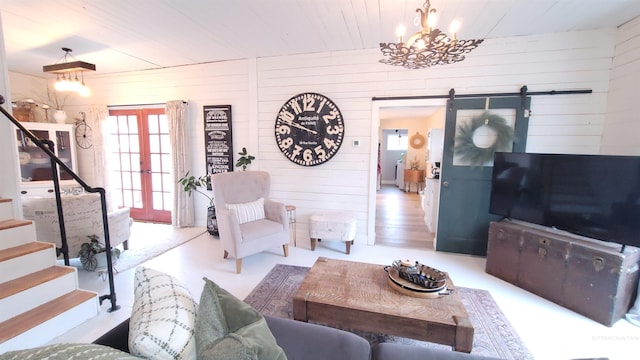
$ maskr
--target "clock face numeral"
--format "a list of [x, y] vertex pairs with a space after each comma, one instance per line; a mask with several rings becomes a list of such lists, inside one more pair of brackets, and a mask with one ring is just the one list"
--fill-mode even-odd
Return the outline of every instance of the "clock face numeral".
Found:
[[278, 113], [275, 125], [275, 138], [280, 150], [290, 161], [303, 166], [313, 166], [321, 164], [332, 158], [338, 151], [343, 141], [344, 135], [344, 122], [340, 110], [331, 100], [321, 94], [313, 93], [302, 93], [291, 98], [284, 104]]

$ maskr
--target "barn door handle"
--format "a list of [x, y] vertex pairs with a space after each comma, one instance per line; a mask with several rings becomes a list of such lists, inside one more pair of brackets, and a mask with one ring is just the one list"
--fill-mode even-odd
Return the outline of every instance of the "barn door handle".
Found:
[[442, 184], [443, 187], [448, 187], [449, 186], [449, 182], [448, 181], [444, 181]]

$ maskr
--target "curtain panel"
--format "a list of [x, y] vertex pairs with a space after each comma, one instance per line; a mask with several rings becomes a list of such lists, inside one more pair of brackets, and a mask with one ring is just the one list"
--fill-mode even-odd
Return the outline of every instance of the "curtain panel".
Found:
[[169, 125], [169, 131], [172, 149], [173, 171], [173, 195], [172, 224], [175, 227], [188, 227], [194, 225], [194, 208], [193, 199], [182, 188], [177, 182], [189, 169], [190, 159], [189, 152], [187, 148], [187, 128], [186, 124], [187, 118], [187, 104], [181, 100], [174, 100], [166, 103], [165, 112]]

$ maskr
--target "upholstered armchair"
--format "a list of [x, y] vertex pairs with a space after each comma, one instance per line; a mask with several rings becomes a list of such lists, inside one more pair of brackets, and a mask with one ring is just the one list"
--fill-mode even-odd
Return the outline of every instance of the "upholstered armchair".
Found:
[[213, 174], [211, 178], [220, 240], [224, 250], [224, 258], [232, 257], [236, 259], [236, 272], [241, 273], [242, 258], [281, 245], [284, 252], [284, 257], [288, 256], [289, 232], [288, 219], [284, 204], [269, 199], [270, 189], [270, 176], [267, 172], [259, 171], [243, 171]]

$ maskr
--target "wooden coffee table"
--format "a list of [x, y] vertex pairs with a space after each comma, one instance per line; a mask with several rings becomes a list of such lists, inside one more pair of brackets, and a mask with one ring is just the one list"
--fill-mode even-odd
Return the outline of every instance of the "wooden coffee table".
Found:
[[451, 279], [447, 277], [447, 287], [454, 290], [451, 294], [432, 298], [422, 298], [404, 295], [392, 288], [387, 281], [388, 276], [381, 265], [331, 259], [320, 257], [312, 267], [293, 299], [293, 316], [296, 320], [313, 322], [343, 329], [351, 329], [386, 334], [449, 345], [456, 351], [470, 352], [472, 348], [474, 329]]

